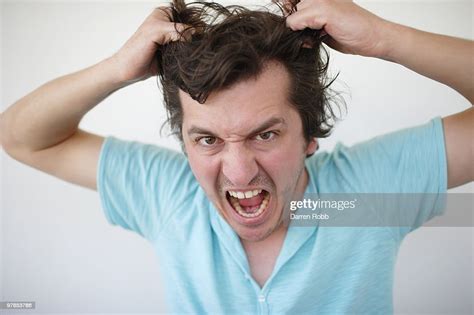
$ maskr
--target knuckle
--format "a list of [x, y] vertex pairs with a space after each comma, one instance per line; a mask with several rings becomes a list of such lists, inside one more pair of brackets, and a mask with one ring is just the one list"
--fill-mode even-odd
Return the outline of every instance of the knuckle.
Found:
[[170, 21], [171, 19], [171, 8], [165, 6], [161, 6], [156, 8], [155, 8], [151, 14], [150, 13], [150, 17], [160, 19], [158, 20]]
[[154, 13], [161, 14], [166, 13], [170, 11], [170, 8], [166, 6], [159, 6], [155, 8], [152, 13]]

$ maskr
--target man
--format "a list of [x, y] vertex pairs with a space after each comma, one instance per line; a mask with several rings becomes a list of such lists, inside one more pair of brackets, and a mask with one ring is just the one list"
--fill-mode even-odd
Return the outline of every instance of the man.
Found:
[[[203, 105], [180, 90], [183, 118], [180, 127], [189, 165], [182, 155], [135, 143], [125, 143], [109, 137], [105, 143], [102, 138], [77, 130], [77, 125], [84, 114], [114, 90], [155, 74], [159, 64], [152, 62], [156, 49], [155, 41], [162, 45], [181, 38], [163, 10], [156, 10], [118, 53], [100, 64], [46, 85], [18, 102], [2, 115], [2, 142], [7, 152], [17, 159], [68, 181], [99, 190], [109, 221], [134, 230], [156, 243], [170, 288], [169, 301], [175, 312], [245, 313], [366, 312], [385, 313], [391, 310], [391, 274], [395, 257], [394, 252], [403, 236], [380, 230], [342, 230], [287, 229], [287, 202], [300, 198], [303, 192], [346, 191], [384, 191], [393, 185], [397, 192], [408, 184], [407, 191], [435, 192], [472, 181], [472, 110], [448, 117], [417, 128], [351, 149], [341, 148], [332, 155], [323, 155], [306, 160], [316, 149], [316, 139], [305, 139], [303, 118], [288, 100], [289, 71], [273, 60], [264, 65], [257, 76], [238, 80], [224, 89], [210, 93]], [[425, 33], [384, 21], [350, 2], [302, 1], [285, 22], [293, 30], [324, 28], [329, 35], [328, 44], [341, 51], [395, 61], [454, 88], [472, 102], [472, 86], [469, 72], [472, 42]], [[420, 169], [420, 178], [388, 183], [381, 182], [381, 177], [395, 173], [393, 163], [386, 159], [370, 159], [389, 147], [389, 154], [401, 159], [402, 171]], [[419, 158], [401, 151], [401, 139], [408, 143], [408, 148], [416, 147], [430, 159], [422, 164]], [[38, 112], [32, 105], [38, 106], [38, 98], [45, 112]], [[411, 42], [427, 48], [420, 52]], [[446, 170], [444, 151], [447, 156], [447, 179], [444, 175]], [[60, 165], [82, 165], [80, 169]], [[89, 77], [98, 78], [90, 84]], [[96, 185], [96, 171], [100, 180]], [[186, 27], [178, 24], [179, 31]]]

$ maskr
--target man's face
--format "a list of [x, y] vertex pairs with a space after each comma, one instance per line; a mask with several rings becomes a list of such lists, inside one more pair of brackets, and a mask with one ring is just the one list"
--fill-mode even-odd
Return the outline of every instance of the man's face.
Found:
[[304, 167], [305, 156], [315, 151], [316, 141], [307, 143], [304, 138], [301, 120], [297, 112], [288, 102], [289, 77], [285, 68], [274, 61], [268, 64], [259, 76], [236, 84], [228, 89], [210, 94], [205, 104], [199, 104], [187, 94], [180, 90], [180, 97], [183, 108], [183, 123], [182, 127], [183, 139], [190, 165], [196, 178], [221, 215], [242, 239], [249, 241], [259, 241], [264, 239], [289, 219], [289, 201], [301, 197], [306, 187], [308, 176]]

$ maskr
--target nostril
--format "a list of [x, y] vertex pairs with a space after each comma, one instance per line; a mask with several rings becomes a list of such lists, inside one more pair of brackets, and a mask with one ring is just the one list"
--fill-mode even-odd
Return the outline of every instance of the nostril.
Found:
[[249, 185], [254, 179], [258, 174], [258, 168], [252, 169], [248, 168], [244, 169], [240, 168], [232, 168], [228, 167], [223, 170], [224, 177], [225, 176], [234, 186], [241, 187], [249, 186]]

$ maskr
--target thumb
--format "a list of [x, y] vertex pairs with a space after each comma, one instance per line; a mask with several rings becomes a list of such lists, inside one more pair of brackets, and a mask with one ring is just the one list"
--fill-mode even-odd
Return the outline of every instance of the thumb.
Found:
[[331, 48], [338, 51], [342, 53], [348, 53], [347, 50], [344, 49], [344, 47], [331, 37], [330, 36], [326, 36], [323, 40], [323, 44], [324, 43]]

